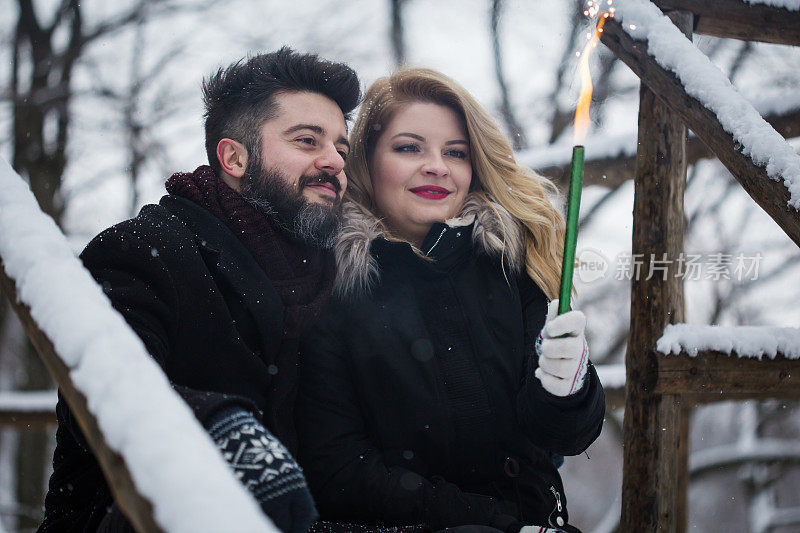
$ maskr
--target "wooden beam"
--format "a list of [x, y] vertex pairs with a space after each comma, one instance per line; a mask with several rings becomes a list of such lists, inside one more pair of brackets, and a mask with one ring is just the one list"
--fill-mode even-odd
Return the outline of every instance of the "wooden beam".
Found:
[[54, 391], [0, 391], [0, 425], [7, 425], [19, 428], [46, 428], [56, 423], [55, 407], [56, 403], [55, 399], [56, 395]]
[[692, 12], [695, 16], [694, 33], [709, 35], [722, 38], [729, 38], [750, 41], [755, 41], [796, 46], [800, 46], [800, 11], [760, 4], [752, 4], [738, 0], [653, 0], [663, 10], [684, 10]]
[[655, 392], [663, 394], [677, 394], [686, 395], [694, 404], [733, 399], [762, 398], [800, 398], [800, 360], [785, 358], [782, 354], [773, 359], [765, 358], [761, 360], [713, 351], [704, 351], [693, 357], [685, 353], [674, 355], [657, 354], [658, 378]]
[[764, 167], [755, 164], [750, 158], [739, 151], [731, 134], [725, 131], [714, 113], [688, 94], [675, 75], [661, 67], [647, 52], [647, 43], [633, 39], [615, 19], [608, 19], [601, 37], [602, 42], [630, 67], [637, 76], [667, 105], [676, 113], [715, 154], [748, 193], [773, 219], [796, 244], [800, 247], [800, 213], [788, 206], [790, 195], [788, 190], [783, 184], [769, 178]]
[[57, 423], [55, 412], [39, 412], [23, 411], [5, 410], [0, 412], [0, 426], [4, 425], [24, 429], [47, 428], [51, 427]]
[[[631, 289], [631, 325], [626, 356], [626, 396], [624, 420], [624, 444], [621, 531], [676, 532], [680, 530], [681, 447], [688, 446], [682, 439], [683, 413], [680, 396], [656, 394], [657, 360], [652, 349], [668, 323], [682, 322], [684, 311], [683, 287], [681, 279], [676, 274], [677, 260], [683, 250], [685, 228], [683, 200], [686, 183], [686, 128], [679, 116], [659, 100], [651, 89], [642, 83], [640, 91], [638, 151], [634, 198], [632, 252], [645, 258], [643, 275], [633, 277]], [[692, 17], [687, 13], [672, 13], [670, 18], [686, 33], [691, 33]], [[647, 276], [651, 259], [666, 260], [667, 275]]]
[[[592, 185], [615, 189], [634, 177], [636, 166], [636, 156], [622, 156], [590, 158], [585, 161], [583, 184], [587, 186]], [[785, 138], [790, 138], [800, 136], [800, 110], [794, 110], [784, 114], [771, 114], [763, 117], [779, 133]], [[566, 162], [562, 165], [556, 165], [533, 169], [541, 174], [548, 177], [563, 191], [568, 190], [570, 170], [570, 163]], [[715, 157], [714, 153], [697, 136], [691, 136], [687, 141], [687, 164], [692, 165], [703, 159]]]
[[92, 449], [101, 467], [117, 503], [129, 519], [136, 530], [141, 533], [161, 533], [161, 529], [155, 522], [151, 503], [140, 495], [136, 489], [129, 471], [122, 457], [109, 448], [95, 418], [89, 410], [85, 396], [76, 388], [70, 376], [68, 367], [58, 355], [50, 339], [38, 327], [31, 315], [28, 306], [18, 301], [16, 284], [7, 274], [0, 259], [0, 289], [6, 295], [25, 328], [29, 338], [47, 367], [59, 385], [62, 396], [67, 400], [72, 412]]
[[[635, 156], [620, 155], [613, 157], [590, 158], [585, 160], [583, 186], [600, 186], [615, 189], [619, 187], [625, 182], [633, 178], [635, 171]], [[571, 163], [567, 162], [562, 165], [556, 165], [544, 167], [534, 168], [536, 172], [551, 179], [561, 191], [567, 192], [569, 186]]]

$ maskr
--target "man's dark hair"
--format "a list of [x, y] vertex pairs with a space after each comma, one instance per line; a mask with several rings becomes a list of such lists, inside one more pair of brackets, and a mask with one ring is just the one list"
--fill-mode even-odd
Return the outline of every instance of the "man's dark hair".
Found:
[[359, 102], [360, 96], [359, 80], [354, 70], [342, 63], [336, 63], [321, 59], [315, 54], [302, 54], [283, 46], [279, 51], [254, 56], [220, 69], [203, 82], [203, 95], [205, 107], [205, 128], [206, 148], [209, 164], [219, 176], [221, 168], [216, 156], [217, 145], [222, 138], [230, 138], [242, 143], [251, 155], [259, 151], [260, 139], [260, 128], [264, 122], [276, 116], [276, 95], [286, 92], [314, 92], [328, 97], [338, 105], [346, 119]]

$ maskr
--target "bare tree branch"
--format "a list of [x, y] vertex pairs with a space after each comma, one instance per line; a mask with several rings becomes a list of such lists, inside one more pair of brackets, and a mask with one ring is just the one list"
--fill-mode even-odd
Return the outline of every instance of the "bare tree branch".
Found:
[[593, 75], [595, 79], [591, 106], [594, 110], [594, 119], [597, 124], [602, 124], [605, 114], [606, 107], [603, 104], [612, 96], [618, 93], [611, 83], [611, 77], [615, 68], [618, 63], [618, 59], [616, 55], [600, 50], [599, 57], [600, 70], [599, 75]]
[[601, 209], [617, 196], [617, 194], [622, 188], [616, 188], [606, 191], [602, 197], [592, 205], [592, 207], [580, 218], [579, 225], [579, 230], [582, 229], [590, 223]]
[[402, 14], [404, 0], [390, 0], [391, 14], [390, 37], [395, 64], [398, 66], [402, 65], [405, 61], [404, 30]]
[[502, 0], [492, 0], [491, 15], [491, 32], [495, 73], [501, 97], [500, 112], [507, 129], [507, 132], [512, 141], [513, 149], [520, 150], [527, 146], [527, 140], [523, 129], [514, 115], [511, 104], [508, 87], [506, 82], [502, 64], [502, 53], [499, 34], [499, 25], [502, 8]]
[[165, 0], [153, 0], [149, 2], [146, 0], [140, 0], [129, 10], [111, 19], [100, 23], [82, 36], [80, 42], [80, 46], [83, 47], [95, 40], [101, 37], [134, 23], [143, 17], [148, 6], [156, 6], [165, 3]]
[[730, 68], [728, 76], [731, 81], [733, 82], [740, 71], [746, 60], [751, 54], [754, 48], [752, 41], [744, 41], [735, 59]]
[[549, 99], [549, 104], [553, 111], [550, 121], [550, 136], [549, 143], [554, 143], [572, 119], [572, 110], [566, 111], [562, 110], [559, 104], [558, 96], [563, 89], [565, 84], [566, 70], [571, 63], [570, 60], [575, 49], [575, 44], [578, 36], [581, 30], [583, 18], [583, 0], [574, 0], [573, 4], [570, 28], [558, 66], [555, 77], [555, 85]]

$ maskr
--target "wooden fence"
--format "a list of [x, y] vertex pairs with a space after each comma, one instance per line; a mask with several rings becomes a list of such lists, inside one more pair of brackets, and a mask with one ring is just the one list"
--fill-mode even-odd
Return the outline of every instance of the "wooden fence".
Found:
[[[800, 362], [779, 354], [774, 360], [757, 360], [713, 352], [665, 356], [656, 352], [656, 344], [668, 324], [684, 322], [684, 285], [674, 269], [682, 252], [685, 231], [684, 200], [687, 160], [687, 125], [730, 171], [748, 193], [796, 244], [800, 245], [800, 215], [788, 206], [789, 192], [783, 184], [768, 177], [765, 166], [756, 164], [739, 150], [733, 136], [724, 129], [717, 116], [689, 94], [677, 76], [660, 65], [648, 51], [647, 42], [636, 40], [614, 19], [607, 20], [600, 40], [641, 78], [638, 150], [636, 161], [632, 254], [645, 258], [641, 269], [647, 271], [653, 258], [668, 260], [667, 276], [636, 276], [632, 279], [630, 335], [625, 359], [626, 373], [622, 507], [620, 531], [686, 531], [689, 431], [690, 408], [698, 403], [734, 399], [761, 398], [800, 398]], [[693, 31], [717, 36], [800, 46], [800, 12], [764, 5], [754, 5], [736, 0], [656, 0], [656, 4], [666, 12], [676, 26], [690, 39]]]

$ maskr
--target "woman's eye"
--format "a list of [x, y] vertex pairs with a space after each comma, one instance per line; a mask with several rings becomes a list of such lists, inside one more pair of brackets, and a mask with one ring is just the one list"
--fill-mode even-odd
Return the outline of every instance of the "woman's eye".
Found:
[[406, 144], [395, 147], [393, 150], [396, 152], [419, 152], [419, 147], [414, 144]]
[[466, 151], [458, 150], [450, 150], [446, 152], [446, 155], [460, 159], [466, 159], [467, 157], [467, 153]]

